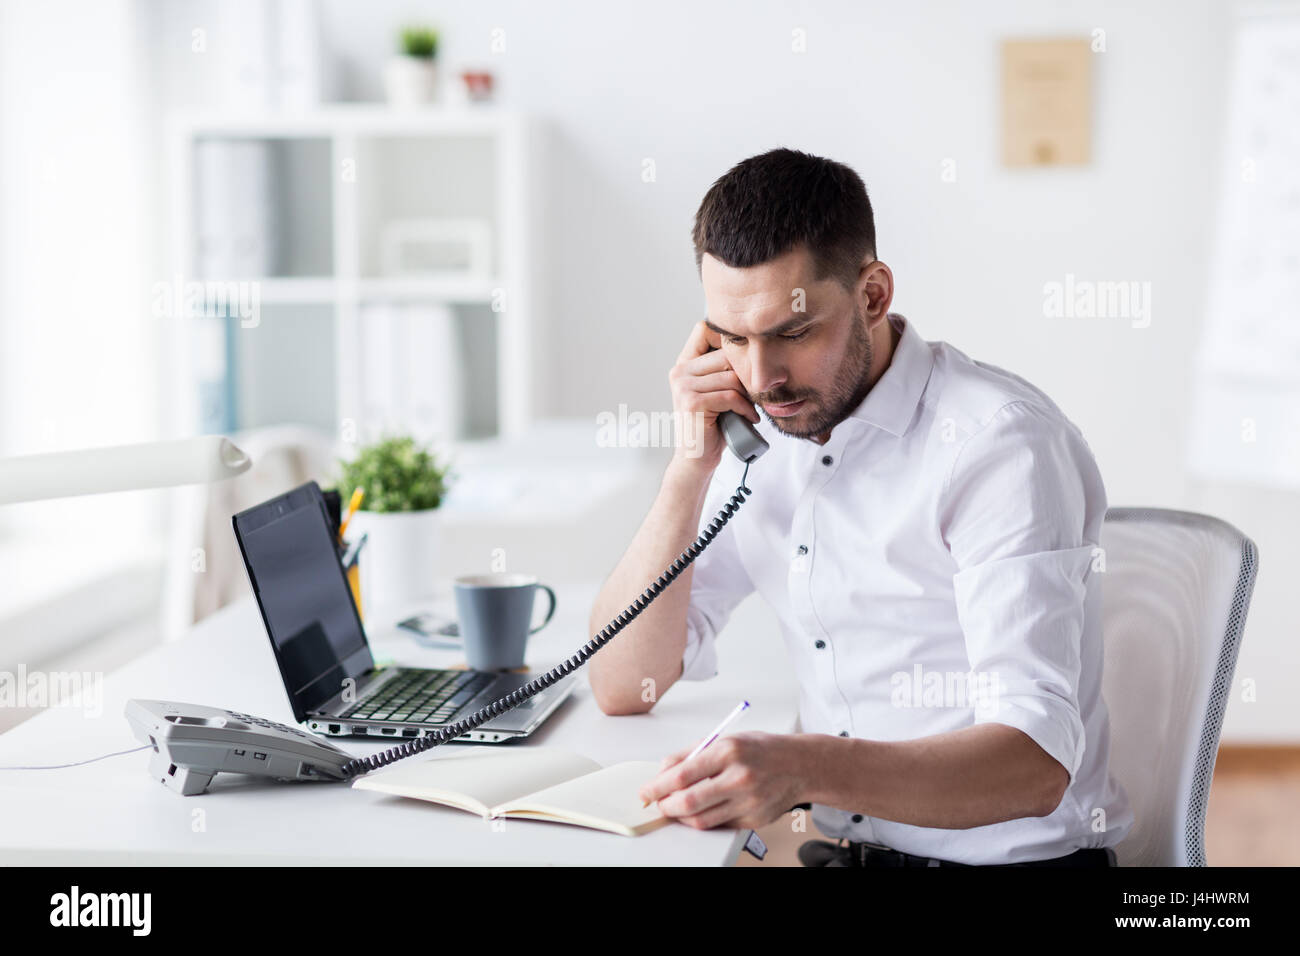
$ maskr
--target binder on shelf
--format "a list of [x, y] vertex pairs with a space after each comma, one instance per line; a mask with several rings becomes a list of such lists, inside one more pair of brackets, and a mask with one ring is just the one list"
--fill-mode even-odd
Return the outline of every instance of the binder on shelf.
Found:
[[376, 303], [363, 306], [360, 324], [360, 368], [365, 437], [371, 441], [383, 434], [409, 434], [424, 443], [437, 444], [457, 439], [463, 432], [463, 391], [461, 350], [456, 317], [451, 307], [435, 303], [406, 304]]

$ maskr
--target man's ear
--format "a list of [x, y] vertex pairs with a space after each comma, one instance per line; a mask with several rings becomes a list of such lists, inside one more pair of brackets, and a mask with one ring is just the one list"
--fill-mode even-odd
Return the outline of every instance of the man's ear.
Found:
[[894, 280], [890, 268], [881, 261], [871, 258], [862, 264], [855, 293], [870, 328], [887, 316], [894, 292]]

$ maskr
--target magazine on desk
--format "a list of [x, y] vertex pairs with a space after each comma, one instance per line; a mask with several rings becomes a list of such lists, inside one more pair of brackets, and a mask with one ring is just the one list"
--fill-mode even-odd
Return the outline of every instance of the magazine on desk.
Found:
[[352, 784], [355, 788], [423, 800], [479, 814], [486, 818], [500, 817], [539, 820], [576, 825], [629, 836], [640, 836], [670, 822], [654, 805], [643, 808], [636, 791], [659, 772], [659, 763], [647, 761], [627, 762], [605, 767], [586, 757], [553, 748], [531, 747], [505, 750], [479, 748], [466, 753], [421, 760], [407, 760], [359, 778]]

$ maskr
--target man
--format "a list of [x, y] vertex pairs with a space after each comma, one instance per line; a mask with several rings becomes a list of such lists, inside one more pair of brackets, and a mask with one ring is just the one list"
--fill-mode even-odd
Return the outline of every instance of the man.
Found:
[[[755, 494], [689, 570], [590, 664], [597, 703], [609, 714], [645, 712], [644, 686], [661, 696], [678, 679], [705, 679], [716, 674], [715, 636], [739, 601], [757, 589], [779, 620], [801, 693], [799, 734], [732, 733], [690, 760], [677, 753], [641, 792], [665, 814], [693, 827], [759, 827], [807, 803], [820, 830], [848, 843], [805, 843], [800, 859], [812, 865], [1114, 865], [1114, 847], [1133, 825], [1124, 794], [1108, 773], [1109, 720], [1101, 692], [1099, 537], [1107, 503], [1103, 483], [1084, 437], [1044, 393], [1007, 371], [975, 361], [946, 343], [924, 341], [908, 320], [889, 311], [895, 287], [891, 269], [877, 258], [873, 215], [863, 181], [844, 164], [780, 148], [741, 162], [712, 185], [697, 213], [693, 236], [709, 316], [695, 327], [669, 375], [675, 411], [713, 424], [721, 411], [734, 411], [756, 423], [772, 446], [747, 478]], [[649, 515], [598, 597], [591, 620], [598, 629], [681, 553], [740, 483], [742, 468], [712, 426], [696, 444], [678, 446]]]

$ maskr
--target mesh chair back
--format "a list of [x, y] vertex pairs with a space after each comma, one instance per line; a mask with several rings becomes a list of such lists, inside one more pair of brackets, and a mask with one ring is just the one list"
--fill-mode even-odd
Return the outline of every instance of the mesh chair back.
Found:
[[1223, 719], [1259, 559], [1253, 542], [1228, 523], [1205, 515], [1160, 509], [1112, 508], [1107, 513], [1102, 536], [1105, 566], [1102, 590], [1105, 661], [1103, 688], [1111, 725], [1110, 771], [1126, 791], [1136, 822], [1116, 853], [1121, 866], [1204, 866], [1204, 818]]

